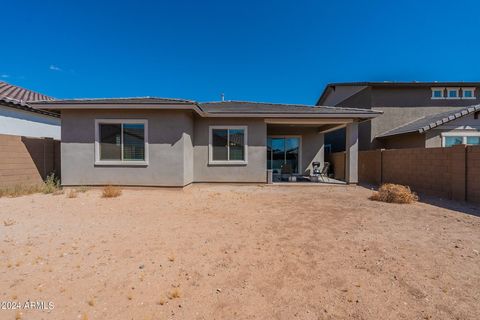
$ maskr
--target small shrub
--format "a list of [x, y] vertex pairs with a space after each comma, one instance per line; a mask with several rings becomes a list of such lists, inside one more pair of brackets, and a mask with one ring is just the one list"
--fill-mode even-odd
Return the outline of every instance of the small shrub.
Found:
[[121, 189], [115, 186], [108, 185], [110, 186], [104, 186], [102, 193], [102, 197], [106, 198], [110, 198], [117, 197], [121, 195]]
[[14, 225], [16, 222], [15, 220], [11, 219], [6, 219], [8, 220], [4, 220], [4, 226], [6, 227]]
[[75, 198], [77, 197], [77, 193], [76, 190], [72, 189], [67, 193], [67, 197], [70, 198]]
[[408, 186], [406, 186], [395, 184], [383, 184], [378, 191], [373, 194], [369, 199], [375, 201], [380, 201], [390, 203], [394, 203], [407, 204], [412, 203], [418, 200], [418, 196], [413, 192], [412, 192]]
[[48, 194], [50, 194], [55, 192], [60, 189], [60, 181], [53, 173], [49, 175], [48, 175], [45, 181], [43, 188], [43, 193]]
[[173, 299], [180, 298], [181, 294], [180, 290], [177, 288], [176, 288], [172, 290], [167, 294], [167, 296], [169, 299]]

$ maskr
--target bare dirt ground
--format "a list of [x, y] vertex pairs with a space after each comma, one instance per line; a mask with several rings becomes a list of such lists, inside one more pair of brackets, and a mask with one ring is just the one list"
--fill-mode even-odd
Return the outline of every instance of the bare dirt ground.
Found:
[[[92, 189], [73, 198], [62, 195], [37, 195], [0, 199], [0, 301], [53, 301], [54, 310], [23, 310], [20, 315], [16, 311], [0, 310], [0, 319], [190, 319], [478, 319], [480, 312], [480, 217], [423, 203], [401, 205], [372, 202], [367, 199], [372, 192], [364, 187], [196, 185], [183, 189], [127, 189], [119, 198], [103, 199], [100, 190]], [[459, 205], [460, 210], [477, 210]]]

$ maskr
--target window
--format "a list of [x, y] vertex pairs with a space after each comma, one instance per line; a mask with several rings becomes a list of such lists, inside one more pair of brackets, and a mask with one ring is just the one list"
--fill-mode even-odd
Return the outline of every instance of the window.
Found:
[[209, 164], [247, 164], [247, 126], [210, 126], [209, 131]]
[[462, 98], [465, 99], [475, 99], [475, 95], [474, 94], [475, 88], [462, 88]]
[[444, 142], [444, 147], [450, 147], [456, 145], [462, 144], [463, 142], [463, 137], [461, 136], [446, 136]]
[[447, 99], [458, 99], [459, 97], [459, 88], [447, 88]]
[[444, 88], [432, 88], [432, 99], [444, 99]]
[[147, 120], [130, 120], [124, 119], [120, 120], [108, 119], [95, 120], [95, 164], [100, 165], [144, 165], [148, 164], [148, 157]]
[[460, 133], [452, 132], [442, 133], [443, 141], [443, 146], [445, 147], [449, 147], [460, 144], [473, 145], [480, 145], [480, 133], [479, 131], [476, 131], [472, 132], [468, 132]]
[[470, 145], [480, 145], [480, 136], [468, 136], [467, 139], [467, 144]]

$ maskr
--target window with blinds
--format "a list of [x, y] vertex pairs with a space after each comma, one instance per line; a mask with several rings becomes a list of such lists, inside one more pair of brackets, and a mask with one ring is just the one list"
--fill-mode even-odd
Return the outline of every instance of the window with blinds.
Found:
[[246, 144], [247, 138], [247, 130], [246, 126], [234, 126], [230, 127], [218, 126], [210, 126], [210, 148], [209, 163], [214, 164], [246, 164], [247, 158], [247, 148]]
[[108, 119], [103, 122], [101, 120], [97, 122], [98, 153], [97, 160], [100, 162], [142, 162], [146, 161], [146, 121], [141, 120], [137, 120], [130, 122], [123, 120], [119, 120], [117, 121]]

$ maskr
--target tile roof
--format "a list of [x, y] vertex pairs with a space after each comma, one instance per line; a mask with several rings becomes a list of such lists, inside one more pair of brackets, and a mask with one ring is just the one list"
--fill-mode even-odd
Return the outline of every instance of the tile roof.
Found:
[[12, 85], [2, 81], [0, 81], [0, 102], [9, 106], [12, 107], [23, 110], [42, 114], [51, 116], [58, 117], [58, 114], [52, 112], [41, 110], [36, 109], [31, 107], [27, 102], [32, 101], [41, 101], [39, 100], [52, 101], [53, 98], [34, 91], [29, 90], [18, 86]]
[[415, 133], [413, 132], [423, 133], [434, 128], [442, 125], [454, 120], [476, 112], [480, 111], [480, 105], [475, 105], [468, 107], [454, 110], [431, 115], [426, 116], [405, 124], [376, 136], [378, 138], [386, 137], [396, 135], [408, 133]]

